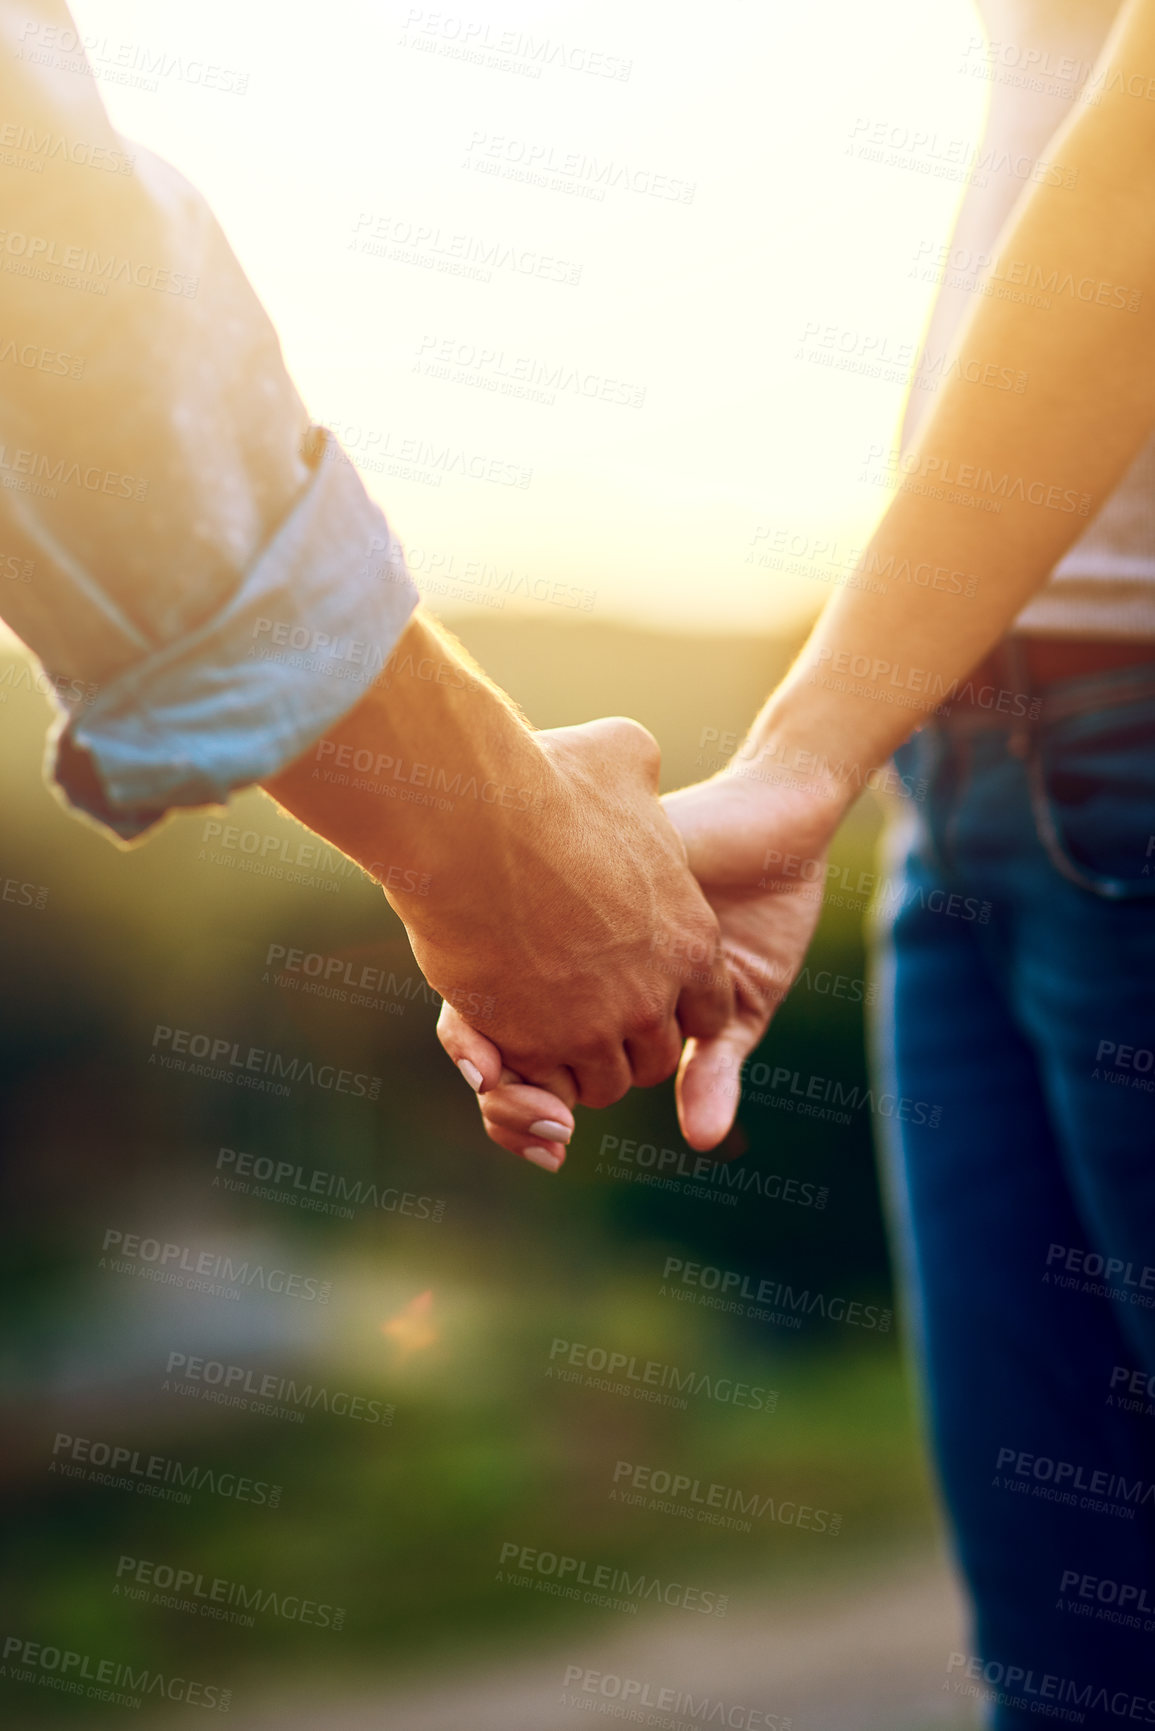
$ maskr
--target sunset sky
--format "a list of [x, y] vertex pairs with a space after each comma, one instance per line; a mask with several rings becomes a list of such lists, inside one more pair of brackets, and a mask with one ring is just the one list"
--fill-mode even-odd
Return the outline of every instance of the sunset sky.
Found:
[[[81, 0], [74, 6], [115, 124], [173, 161], [205, 192], [278, 326], [289, 365], [315, 418], [337, 428], [400, 533], [436, 607], [458, 611], [488, 568], [553, 615], [579, 590], [592, 615], [686, 628], [775, 628], [818, 606], [825, 584], [755, 560], [787, 539], [819, 576], [831, 563], [812, 541], [835, 543], [837, 563], [867, 534], [887, 495], [861, 479], [870, 445], [893, 442], [904, 394], [902, 347], [919, 341], [934, 287], [919, 268], [945, 240], [962, 185], [942, 172], [963, 142], [977, 144], [988, 85], [968, 0], [840, 0], [812, 9], [719, 0], [708, 20], [697, 6], [456, 0], [457, 12], [386, 0], [343, 0], [310, 9], [311, 33], [281, 30], [270, 7], [212, 0], [181, 8], [150, 0]], [[900, 149], [891, 162], [862, 155], [875, 130]], [[877, 379], [849, 369], [897, 355]], [[514, 178], [530, 165], [549, 185]], [[201, 64], [220, 68], [207, 89]]]

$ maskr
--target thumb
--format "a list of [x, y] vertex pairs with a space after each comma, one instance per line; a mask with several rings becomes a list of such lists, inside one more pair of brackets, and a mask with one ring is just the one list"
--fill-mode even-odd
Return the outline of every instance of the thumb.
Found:
[[497, 1086], [502, 1077], [503, 1059], [498, 1048], [466, 1022], [448, 1002], [443, 1000], [437, 1023], [437, 1036], [443, 1048], [475, 1092], [482, 1093]]
[[717, 1146], [726, 1136], [733, 1124], [740, 1100], [742, 1063], [753, 1045], [749, 1032], [739, 1026], [731, 1025], [713, 1038], [686, 1040], [675, 1088], [678, 1119], [685, 1139], [693, 1149], [704, 1152]]

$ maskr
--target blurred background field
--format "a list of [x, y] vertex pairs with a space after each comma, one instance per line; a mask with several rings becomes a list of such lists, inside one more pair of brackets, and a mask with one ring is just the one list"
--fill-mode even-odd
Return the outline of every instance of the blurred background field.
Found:
[[[421, 986], [402, 929], [372, 884], [334, 862], [296, 882], [248, 873], [205, 834], [220, 812], [177, 818], [142, 849], [123, 854], [64, 814], [39, 779], [47, 707], [17, 657], [0, 665], [4, 877], [33, 885], [44, 907], [0, 901], [6, 1185], [5, 1475], [15, 1535], [4, 1560], [11, 1629], [22, 1637], [231, 1689], [235, 1723], [338, 1724], [347, 1697], [352, 1724], [560, 1727], [583, 1720], [561, 1700], [567, 1660], [655, 1640], [671, 1688], [730, 1681], [767, 1641], [758, 1705], [801, 1724], [879, 1725], [914, 1688], [945, 1726], [969, 1722], [941, 1698], [955, 1612], [937, 1553], [933, 1508], [899, 1337], [811, 1316], [795, 1331], [663, 1297], [663, 1266], [670, 1255], [886, 1307], [893, 1305], [867, 1110], [839, 1126], [748, 1102], [730, 1146], [747, 1169], [827, 1191], [823, 1209], [709, 1184], [659, 1190], [599, 1155], [606, 1135], [683, 1153], [668, 1086], [586, 1115], [557, 1182], [484, 1144], [471, 1098], [434, 1043], [435, 1004]], [[608, 711], [636, 714], [663, 739], [666, 786], [703, 774], [703, 730], [738, 731], [793, 650], [788, 640], [677, 637], [597, 623], [468, 620], [461, 636], [541, 726]], [[280, 1099], [149, 1064], [157, 1023], [381, 1077], [375, 1102], [297, 1083]], [[501, 1581], [502, 1547], [511, 1543], [729, 1596], [726, 1619], [673, 1610], [608, 1611]], [[58, 1473], [51, 1463], [61, 1433], [283, 1486], [278, 1508], [195, 1490], [188, 1507]], [[139, 1234], [332, 1283], [327, 1304], [255, 1290], [220, 1298], [115, 1269], [107, 1233]], [[557, 1378], [559, 1339], [777, 1391], [772, 1412], [701, 1394], [674, 1408]], [[620, 1461], [838, 1516], [838, 1531], [802, 1530], [765, 1511], [745, 1533], [612, 1499]], [[861, 1001], [796, 988], [758, 1056], [809, 1074], [865, 1084]], [[243, 1626], [126, 1594], [128, 1556], [344, 1610], [340, 1630], [266, 1610]], [[409, 1213], [354, 1205], [351, 1218], [222, 1187], [221, 1147], [410, 1193]], [[222, 1405], [167, 1369], [177, 1354], [354, 1395], [393, 1409], [389, 1425], [278, 1400], [271, 1412]], [[301, 994], [265, 962], [271, 944], [376, 967], [394, 978], [378, 1010]], [[13, 1724], [120, 1723], [124, 1711], [5, 1674]], [[811, 964], [860, 983], [866, 974], [859, 913], [827, 910]], [[309, 838], [254, 792], [229, 808], [238, 831], [285, 839], [273, 863]], [[863, 801], [838, 841], [839, 861], [869, 870], [880, 814]], [[820, 1679], [840, 1676], [836, 1632], [865, 1650], [835, 1721], [822, 1717]], [[863, 1620], [892, 1596], [891, 1659]], [[815, 1642], [812, 1683], [784, 1680], [810, 1630]], [[456, 1698], [449, 1679], [482, 1668], [488, 1694]], [[193, 1710], [146, 1703], [163, 1725]]]

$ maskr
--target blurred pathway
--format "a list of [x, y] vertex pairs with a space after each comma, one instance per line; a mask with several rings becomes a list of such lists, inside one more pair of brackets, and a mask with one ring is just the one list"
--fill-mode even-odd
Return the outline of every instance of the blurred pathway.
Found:
[[[948, 1656], [965, 1648], [964, 1619], [958, 1594], [946, 1570], [921, 1560], [903, 1567], [890, 1563], [826, 1592], [810, 1584], [791, 1597], [776, 1594], [719, 1622], [678, 1612], [609, 1631], [590, 1631], [500, 1663], [442, 1674], [427, 1683], [337, 1699], [302, 1689], [248, 1713], [241, 1698], [229, 1719], [233, 1731], [574, 1731], [592, 1724], [639, 1724], [679, 1731], [716, 1726], [775, 1727], [774, 1714], [792, 1719], [792, 1731], [969, 1731], [978, 1724], [973, 1704], [944, 1690]], [[615, 1681], [608, 1695], [565, 1680], [577, 1666], [636, 1685], [629, 1694]], [[692, 1691], [698, 1715], [656, 1709], [663, 1688]], [[712, 1717], [702, 1710], [702, 1697], [725, 1708]], [[641, 1687], [648, 1684], [651, 1709], [639, 1703]]]

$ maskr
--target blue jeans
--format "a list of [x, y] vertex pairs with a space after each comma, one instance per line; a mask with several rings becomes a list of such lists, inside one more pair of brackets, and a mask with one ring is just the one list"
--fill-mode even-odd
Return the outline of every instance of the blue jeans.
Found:
[[1056, 1722], [1102, 1728], [1155, 1723], [1155, 645], [1151, 663], [1051, 685], [1030, 704], [1012, 688], [1003, 713], [966, 710], [930, 723], [899, 753], [899, 768], [917, 789], [891, 832], [875, 920], [881, 988], [872, 1036], [879, 1081], [897, 1094], [942, 1106], [938, 1124], [891, 1122], [882, 1152], [885, 1190], [944, 1500], [975, 1614], [968, 1652], [943, 1655], [943, 1684], [989, 1698], [990, 1723], [1001, 1731]]

